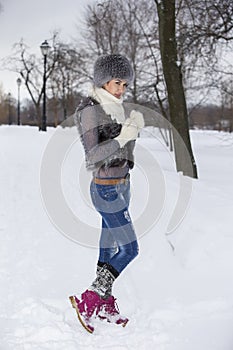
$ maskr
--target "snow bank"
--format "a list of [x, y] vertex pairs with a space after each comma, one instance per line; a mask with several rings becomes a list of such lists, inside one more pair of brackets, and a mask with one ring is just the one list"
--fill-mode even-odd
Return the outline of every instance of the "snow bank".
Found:
[[[145, 148], [153, 154], [164, 182], [166, 193], [163, 206], [153, 227], [140, 240], [140, 255], [116, 281], [114, 290], [121, 311], [131, 319], [126, 328], [98, 322], [94, 335], [88, 334], [79, 324], [68, 300], [70, 294], [82, 292], [94, 278], [97, 250], [76, 244], [57, 231], [46, 214], [41, 199], [39, 178], [41, 161], [47, 145], [55, 130], [50, 128], [45, 134], [32, 127], [0, 126], [0, 181], [1, 191], [0, 214], [0, 333], [2, 350], [78, 350], [110, 349], [115, 350], [137, 349], [182, 350], [233, 350], [232, 326], [233, 318], [233, 284], [232, 280], [233, 260], [232, 202], [233, 194], [233, 135], [224, 133], [192, 131], [192, 140], [200, 178], [192, 181], [192, 193], [188, 209], [178, 228], [168, 235], [167, 228], [175, 206], [181, 178], [176, 174], [173, 159], [161, 142], [155, 137], [149, 137], [145, 134], [139, 141], [137, 151], [141, 166], [134, 171], [132, 178], [132, 215], [136, 222], [146, 206], [149, 194], [148, 189], [143, 182], [143, 158], [139, 155]], [[87, 203], [79, 197], [77, 165], [82, 163], [83, 154], [76, 152], [75, 145], [67, 158], [64, 171], [64, 190], [68, 202], [74, 211], [78, 208], [84, 220], [91, 219], [93, 226], [98, 226], [98, 219], [89, 207], [88, 212], [92, 215], [87, 217]]]

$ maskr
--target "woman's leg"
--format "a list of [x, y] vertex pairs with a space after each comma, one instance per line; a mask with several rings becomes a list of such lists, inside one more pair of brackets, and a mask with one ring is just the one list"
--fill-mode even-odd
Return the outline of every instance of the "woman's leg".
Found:
[[102, 231], [100, 241], [100, 253], [99, 260], [101, 264], [105, 262], [109, 264], [119, 273], [138, 255], [138, 245], [137, 240], [132, 223], [128, 210], [130, 195], [130, 188], [129, 183], [115, 186], [103, 186], [92, 184], [91, 185], [91, 194], [93, 202], [96, 208], [102, 216]]
[[[107, 246], [102, 244], [109, 244], [111, 241], [102, 241], [101, 239], [100, 251], [108, 251], [112, 253], [115, 252], [112, 256], [107, 262], [120, 274], [124, 269], [138, 254], [138, 244], [127, 206], [124, 209], [114, 213], [108, 213], [100, 212], [104, 220], [106, 228], [103, 229], [103, 235], [107, 237], [114, 237], [114, 241], [111, 239], [112, 245]], [[113, 245], [117, 245], [117, 252]], [[110, 254], [107, 256], [110, 257]]]
[[99, 253], [98, 266], [101, 267], [106, 263], [110, 263], [111, 258], [114, 256], [118, 249], [117, 250], [117, 246], [113, 236], [112, 235], [110, 230], [107, 230], [107, 227], [105, 222], [103, 218], [102, 219], [102, 229], [99, 244]]

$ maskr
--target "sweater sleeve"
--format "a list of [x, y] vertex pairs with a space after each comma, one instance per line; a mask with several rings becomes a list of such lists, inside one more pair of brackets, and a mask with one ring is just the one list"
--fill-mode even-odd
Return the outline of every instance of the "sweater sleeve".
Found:
[[101, 166], [101, 162], [103, 163], [110, 157], [118, 150], [120, 146], [117, 140], [112, 139], [99, 143], [98, 126], [102, 125], [101, 124], [99, 114], [94, 106], [86, 108], [81, 111], [80, 119], [82, 132], [82, 138], [86, 155], [87, 167], [92, 167], [96, 165]]

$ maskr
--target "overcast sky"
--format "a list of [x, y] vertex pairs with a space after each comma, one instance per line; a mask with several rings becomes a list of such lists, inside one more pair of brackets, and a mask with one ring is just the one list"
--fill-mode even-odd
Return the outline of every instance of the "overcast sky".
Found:
[[[30, 46], [31, 52], [40, 54], [39, 46], [45, 39], [49, 39], [53, 30], [56, 29], [60, 29], [62, 39], [68, 39], [78, 36], [78, 31], [77, 26], [80, 22], [80, 30], [82, 26], [81, 22], [85, 8], [89, 4], [94, 2], [94, 0], [88, 0], [84, 1], [80, 0], [0, 0], [4, 10], [0, 14], [0, 59], [11, 54], [12, 52], [12, 46], [23, 38], [25, 43]], [[17, 96], [17, 87], [16, 80], [19, 76], [15, 73], [10, 73], [6, 71], [2, 71], [0, 66], [0, 82], [3, 84], [3, 88], [6, 93], [10, 92], [12, 95]], [[22, 86], [21, 91], [22, 95], [25, 96], [26, 92]]]

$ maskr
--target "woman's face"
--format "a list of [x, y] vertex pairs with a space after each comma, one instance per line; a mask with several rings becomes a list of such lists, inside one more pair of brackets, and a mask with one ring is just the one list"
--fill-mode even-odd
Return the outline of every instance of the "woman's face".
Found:
[[117, 98], [120, 99], [124, 93], [128, 85], [126, 80], [121, 80], [116, 78], [111, 80], [105, 84], [104, 84], [103, 88], [111, 94]]

